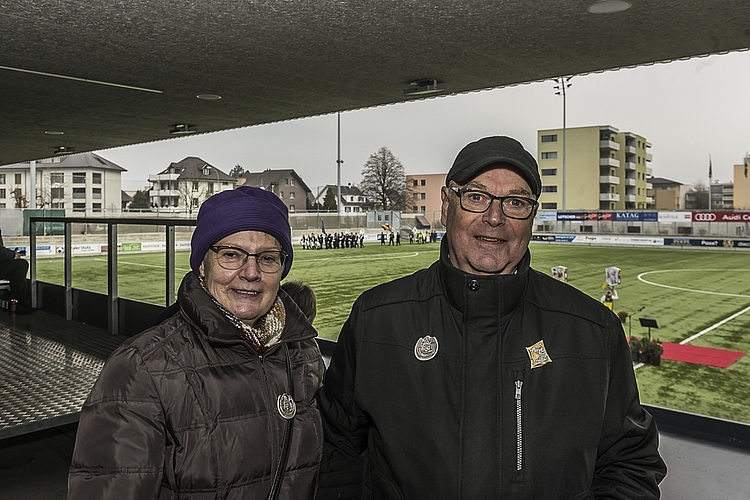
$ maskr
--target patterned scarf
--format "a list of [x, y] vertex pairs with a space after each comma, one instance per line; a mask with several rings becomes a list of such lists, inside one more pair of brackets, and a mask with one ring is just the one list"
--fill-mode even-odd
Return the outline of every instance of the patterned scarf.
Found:
[[237, 329], [241, 339], [247, 343], [258, 353], [262, 354], [272, 346], [279, 342], [285, 325], [285, 309], [282, 300], [277, 296], [273, 305], [269, 311], [258, 319], [253, 326], [249, 326], [229, 311], [221, 304], [217, 300], [208, 290], [202, 277], [201, 276], [200, 281], [201, 286], [217, 307]]

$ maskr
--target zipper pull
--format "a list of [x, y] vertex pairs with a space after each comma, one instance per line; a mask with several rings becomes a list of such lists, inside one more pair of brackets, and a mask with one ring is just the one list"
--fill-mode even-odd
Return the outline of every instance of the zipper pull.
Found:
[[515, 383], [515, 399], [520, 401], [521, 397], [521, 390], [523, 383], [524, 382], [520, 380], [516, 380]]

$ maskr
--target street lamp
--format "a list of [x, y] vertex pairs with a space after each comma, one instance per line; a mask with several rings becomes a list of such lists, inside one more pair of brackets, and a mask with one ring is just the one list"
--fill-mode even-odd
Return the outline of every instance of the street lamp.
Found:
[[337, 185], [337, 214], [338, 230], [341, 226], [340, 222], [341, 208], [341, 165], [343, 164], [343, 160], [341, 158], [341, 134], [340, 111], [337, 115]]
[[558, 77], [553, 80], [558, 84], [554, 87], [557, 91], [554, 93], [557, 95], [562, 95], [563, 101], [563, 132], [562, 165], [562, 210], [566, 210], [566, 127], [566, 91], [571, 85], [570, 81], [573, 75], [565, 77]]

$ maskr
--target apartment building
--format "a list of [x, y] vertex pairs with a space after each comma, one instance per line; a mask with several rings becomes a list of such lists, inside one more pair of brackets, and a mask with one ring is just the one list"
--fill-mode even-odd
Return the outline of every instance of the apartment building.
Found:
[[690, 186], [668, 179], [656, 177], [652, 177], [648, 179], [653, 188], [648, 190], [648, 196], [654, 200], [653, 206], [647, 207], [659, 210], [680, 210], [685, 209], [685, 194], [689, 191]]
[[716, 180], [710, 186], [710, 208], [713, 210], [732, 210], [734, 207], [734, 184], [731, 182], [723, 182]]
[[179, 162], [172, 163], [163, 171], [155, 175], [150, 175], [148, 180], [151, 185], [149, 195], [152, 211], [183, 212], [191, 213], [198, 210], [203, 201], [214, 194], [224, 191], [233, 189], [238, 181], [219, 169], [196, 157], [187, 157]]
[[654, 203], [648, 195], [648, 190], [653, 188], [647, 178], [652, 174], [648, 163], [653, 159], [647, 149], [652, 145], [642, 136], [629, 132], [621, 132], [615, 127], [606, 125], [572, 128], [567, 128], [563, 139], [563, 129], [539, 130], [537, 147], [539, 168], [543, 186], [539, 207], [544, 210], [614, 210], [645, 209]]
[[31, 163], [27, 162], [0, 166], [0, 208], [31, 208], [33, 196], [36, 208], [43, 209], [63, 209], [75, 216], [84, 216], [88, 214], [117, 213], [121, 211], [121, 175], [125, 169], [94, 153], [83, 153], [35, 161], [32, 181]]
[[734, 209], [741, 210], [750, 210], [750, 157], [745, 157], [742, 164], [737, 164], [733, 166], [734, 191], [733, 195], [734, 205]]
[[[369, 208], [369, 204], [365, 196], [358, 187], [350, 184], [340, 186], [341, 198], [338, 203], [337, 207], [341, 207], [340, 213], [350, 214], [367, 212]], [[323, 208], [328, 191], [333, 191], [335, 200], [335, 194], [338, 189], [337, 185], [330, 184], [318, 187], [318, 193], [315, 195], [310, 194], [311, 205], [319, 204]]]
[[311, 191], [298, 174], [292, 169], [266, 169], [265, 171], [257, 173], [247, 172], [241, 175], [238, 180], [238, 184], [259, 187], [270, 191], [276, 194], [284, 203], [287, 207], [290, 213], [307, 211], [307, 200], [311, 195]]
[[422, 214], [428, 224], [423, 221], [419, 221], [426, 227], [440, 227], [441, 201], [440, 191], [442, 186], [444, 186], [447, 173], [431, 173], [427, 174], [412, 174], [406, 175], [406, 209], [418, 214]]

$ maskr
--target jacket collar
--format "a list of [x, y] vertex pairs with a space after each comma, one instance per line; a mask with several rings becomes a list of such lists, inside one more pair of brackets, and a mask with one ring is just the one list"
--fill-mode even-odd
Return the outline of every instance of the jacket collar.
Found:
[[523, 296], [528, 278], [530, 266], [530, 253], [527, 249], [514, 274], [506, 275], [474, 275], [458, 269], [450, 262], [447, 237], [442, 238], [440, 252], [440, 273], [445, 295], [452, 306], [463, 314], [476, 312], [478, 303], [474, 300], [481, 297], [480, 303], [487, 300], [500, 306], [501, 311], [484, 311], [484, 313], [505, 315], [513, 310]]
[[[237, 329], [217, 307], [203, 289], [198, 278], [193, 272], [188, 272], [183, 279], [178, 292], [178, 303], [183, 314], [210, 340], [220, 342], [242, 342]], [[304, 315], [294, 302], [284, 291], [280, 289], [279, 294], [284, 304], [286, 312], [286, 320], [284, 329], [281, 336], [281, 342], [293, 342], [305, 340], [316, 337], [317, 332], [309, 323]]]

